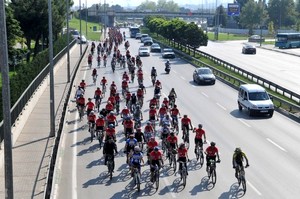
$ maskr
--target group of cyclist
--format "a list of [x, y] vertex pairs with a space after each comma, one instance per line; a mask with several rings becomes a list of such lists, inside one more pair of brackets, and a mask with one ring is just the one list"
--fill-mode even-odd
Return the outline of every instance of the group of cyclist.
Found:
[[[151, 75], [152, 84], [154, 87], [154, 94], [149, 103], [148, 120], [143, 130], [141, 121], [144, 119], [142, 111], [146, 90], [143, 81], [143, 71], [141, 58], [137, 56], [136, 58], [130, 55], [129, 49], [129, 43], [127, 43], [126, 56], [128, 67], [128, 74], [125, 70], [122, 76], [121, 93], [113, 80], [109, 88], [109, 93], [105, 108], [99, 108], [105, 95], [108, 82], [104, 75], [100, 82], [101, 86], [96, 89], [93, 97], [96, 102], [92, 102], [92, 98], [88, 98], [87, 104], [84, 97], [86, 86], [84, 79], [79, 85], [75, 95], [77, 102], [77, 107], [86, 107], [87, 118], [90, 132], [94, 127], [96, 132], [101, 132], [103, 136], [98, 138], [100, 142], [104, 141], [103, 152], [105, 156], [105, 165], [109, 156], [113, 156], [118, 152], [116, 142], [116, 126], [118, 126], [117, 114], [121, 116], [125, 140], [124, 153], [127, 154], [126, 163], [130, 165], [132, 172], [134, 167], [138, 167], [139, 173], [141, 170], [141, 165], [145, 163], [143, 152], [145, 143], [146, 147], [147, 162], [150, 166], [151, 176], [151, 181], [153, 181], [153, 173], [156, 168], [161, 168], [164, 164], [164, 154], [159, 145], [159, 140], [155, 137], [159, 136], [166, 145], [167, 150], [166, 154], [169, 159], [171, 153], [176, 153], [179, 164], [179, 172], [184, 165], [187, 169], [187, 162], [190, 160], [188, 155], [189, 143], [189, 132], [195, 133], [195, 154], [198, 146], [203, 150], [203, 144], [206, 143], [206, 135], [204, 130], [202, 124], [198, 124], [198, 128], [194, 128], [190, 119], [187, 114], [184, 114], [180, 121], [181, 125], [182, 135], [183, 142], [179, 144], [178, 141], [180, 112], [176, 103], [177, 94], [173, 87], [168, 96], [164, 98], [160, 103], [162, 84], [157, 78], [157, 70], [152, 66]], [[215, 142], [211, 142], [204, 152], [206, 155], [207, 169], [211, 160], [220, 162], [219, 152]], [[246, 166], [249, 166], [247, 157], [241, 149], [237, 148], [233, 155], [233, 167], [237, 169], [237, 164], [243, 168], [243, 159], [246, 159]], [[100, 55], [102, 51], [101, 47], [105, 46], [109, 48], [115, 43], [113, 60], [119, 56], [123, 57], [118, 48], [119, 40], [106, 39], [102, 46], [100, 45]], [[129, 74], [135, 74], [135, 69], [134, 64], [138, 66], [137, 74], [138, 78], [138, 88], [136, 92], [129, 92], [129, 82], [134, 83], [134, 76], [130, 82]], [[124, 109], [120, 110], [120, 105], [124, 99], [125, 103]], [[97, 75], [97, 71], [94, 67], [92, 76]], [[114, 34], [120, 35], [112, 31], [110, 37], [115, 38]], [[156, 121], [159, 121], [159, 130], [157, 130]], [[95, 112], [98, 108], [98, 118]], [[92, 142], [95, 135], [91, 135]], [[90, 59], [88, 56], [88, 63]]]

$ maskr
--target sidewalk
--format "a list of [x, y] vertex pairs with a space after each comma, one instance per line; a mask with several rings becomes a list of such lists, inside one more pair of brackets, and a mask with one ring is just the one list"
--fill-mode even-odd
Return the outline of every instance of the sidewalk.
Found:
[[[42, 84], [29, 103], [16, 126], [12, 128], [13, 136], [16, 141], [13, 145], [13, 164], [14, 198], [18, 199], [39, 198], [43, 198], [47, 177], [49, 163], [51, 156], [52, 148], [54, 144], [54, 138], [49, 138], [50, 128], [50, 94], [49, 77]], [[67, 83], [67, 54], [54, 66], [54, 77], [55, 109], [56, 131], [57, 131], [60, 116], [67, 88], [69, 83]], [[73, 74], [76, 65], [80, 58], [80, 45], [76, 44], [70, 50], [70, 67], [71, 75]], [[3, 155], [3, 150], [0, 150], [0, 175], [0, 198], [5, 198], [5, 194], [4, 190], [5, 186], [4, 166], [1, 162], [4, 158]]]

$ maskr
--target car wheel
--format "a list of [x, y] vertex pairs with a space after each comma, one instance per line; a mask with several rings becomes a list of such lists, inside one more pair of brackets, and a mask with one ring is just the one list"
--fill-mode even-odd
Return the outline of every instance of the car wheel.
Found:
[[253, 116], [253, 112], [250, 108], [249, 110], [248, 108], [249, 116]]
[[210, 84], [214, 85], [215, 83], [215, 81], [214, 81]]
[[240, 103], [238, 103], [238, 108], [240, 112], [242, 109], [242, 105], [241, 107]]
[[274, 111], [271, 111], [269, 114], [269, 118], [272, 118]]

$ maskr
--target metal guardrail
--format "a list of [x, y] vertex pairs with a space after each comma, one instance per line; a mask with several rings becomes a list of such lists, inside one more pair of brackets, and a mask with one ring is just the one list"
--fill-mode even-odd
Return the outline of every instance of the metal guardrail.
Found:
[[[240, 74], [252, 81], [279, 94], [289, 98], [293, 100], [300, 105], [300, 95], [274, 83], [270, 81], [260, 77], [247, 71], [222, 60], [199, 50], [194, 50], [197, 54], [213, 61], [213, 62], [223, 66], [224, 67], [229, 69], [232, 71]], [[218, 78], [220, 80], [227, 84], [228, 84], [236, 89], [238, 89], [241, 84], [245, 84], [247, 83], [214, 67], [205, 63], [200, 60], [190, 56], [182, 51], [175, 49], [173, 49], [176, 54], [178, 54], [188, 62], [193, 65], [207, 67], [211, 68], [213, 72]], [[287, 111], [293, 114], [300, 113], [300, 106], [294, 104], [288, 101], [275, 96], [271, 94], [272, 98], [274, 103], [276, 103], [278, 108], [282, 108]], [[166, 45], [158, 41], [154, 41], [164, 46]], [[190, 50], [191, 52], [195, 52], [191, 47]], [[293, 115], [298, 119], [300, 119], [299, 116]], [[190, 47], [185, 47], [188, 48]]]
[[[49, 70], [50, 64], [48, 64], [37, 76], [31, 83], [13, 106], [10, 111], [11, 113], [11, 125], [14, 125], [16, 121], [17, 121], [19, 116], [22, 112], [30, 99], [35, 92], [47, 76], [49, 74]], [[53, 62], [54, 65], [65, 55], [67, 51], [67, 47], [66, 47], [61, 51], [54, 57]], [[4, 132], [3, 121], [1, 121], [0, 126], [0, 145], [3, 140], [4, 136]], [[70, 47], [71, 47], [76, 44], [76, 40], [74, 40], [70, 43]]]

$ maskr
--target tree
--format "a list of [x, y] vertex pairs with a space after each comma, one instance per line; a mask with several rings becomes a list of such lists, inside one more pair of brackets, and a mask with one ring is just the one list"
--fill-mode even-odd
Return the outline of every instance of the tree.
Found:
[[262, 1], [256, 2], [253, 0], [251, 0], [247, 2], [243, 8], [240, 15], [240, 24], [245, 27], [249, 29], [249, 35], [253, 34], [253, 29], [261, 26], [263, 21], [267, 18], [267, 14], [264, 8], [263, 2]]
[[222, 27], [225, 27], [227, 24], [227, 14], [224, 7], [222, 6], [224, 5], [221, 5], [217, 7], [216, 12], [217, 13], [215, 17], [214, 15], [214, 24], [216, 24], [216, 17], [217, 15], [217, 19], [218, 25], [222, 25]]
[[273, 21], [270, 21], [268, 25], [268, 29], [269, 33], [273, 35], [275, 33], [274, 29], [274, 25]]
[[293, 0], [271, 0], [269, 1], [268, 12], [271, 22], [273, 20], [275, 29], [279, 29], [283, 26], [288, 27], [295, 24], [296, 22], [296, 16], [297, 16], [295, 3], [294, 2]]
[[179, 11], [179, 7], [177, 3], [176, 4], [173, 0], [169, 1], [163, 0], [158, 0], [157, 5], [157, 11], [164, 11], [173, 12], [177, 12]]
[[143, 2], [135, 9], [138, 11], [156, 11], [156, 3], [152, 1], [147, 0]]
[[184, 35], [186, 35], [187, 41], [187, 45], [191, 46], [194, 49], [198, 48], [202, 45], [203, 46], [207, 46], [208, 38], [206, 34], [204, 34], [203, 30], [197, 26], [193, 21], [186, 26], [186, 31], [185, 29]]

